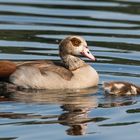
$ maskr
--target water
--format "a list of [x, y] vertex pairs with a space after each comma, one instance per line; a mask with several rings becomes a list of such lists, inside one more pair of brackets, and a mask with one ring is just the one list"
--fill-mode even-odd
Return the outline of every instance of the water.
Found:
[[42, 140], [49, 139], [53, 140], [64, 139], [86, 139], [123, 140], [138, 140], [140, 136], [140, 96], [126, 97], [115, 97], [105, 96], [101, 85], [103, 81], [109, 81], [113, 80], [124, 81], [130, 81], [136, 84], [139, 84], [140, 72], [140, 0], [66, 0], [5, 0], [0, 0], [0, 59], [17, 60], [34, 60], [43, 59], [59, 61], [60, 59], [58, 55], [58, 44], [60, 40], [69, 35], [78, 35], [82, 36], [86, 39], [91, 50], [98, 60], [98, 62], [94, 63], [85, 59], [90, 64], [97, 70], [100, 75], [100, 81], [98, 89], [92, 88], [87, 90], [67, 91], [27, 91], [11, 93], [1, 92], [0, 105], [0, 139], [10, 140], [14, 139], [23, 140]]

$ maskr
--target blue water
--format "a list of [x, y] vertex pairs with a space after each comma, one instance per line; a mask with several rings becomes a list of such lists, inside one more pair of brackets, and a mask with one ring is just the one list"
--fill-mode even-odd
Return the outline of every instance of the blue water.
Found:
[[88, 140], [92, 139], [105, 140], [138, 140], [140, 136], [140, 96], [124, 97], [117, 97], [105, 96], [102, 87], [102, 83], [105, 81], [127, 81], [140, 85], [140, 24], [140, 0], [66, 0], [0, 0], [0, 60], [11, 60], [15, 61], [20, 60], [37, 60], [42, 59], [59, 61], [60, 59], [58, 55], [58, 44], [60, 40], [69, 35], [79, 35], [83, 37], [87, 40], [89, 48], [99, 61], [93, 63], [93, 62], [83, 58], [88, 63], [94, 67], [98, 72], [100, 76], [100, 82], [98, 88], [93, 88], [84, 90], [70, 91], [22, 91], [12, 92], [0, 91], [0, 140], [10, 140], [14, 139], [21, 140], [62, 140], [66, 139], [79, 140]]

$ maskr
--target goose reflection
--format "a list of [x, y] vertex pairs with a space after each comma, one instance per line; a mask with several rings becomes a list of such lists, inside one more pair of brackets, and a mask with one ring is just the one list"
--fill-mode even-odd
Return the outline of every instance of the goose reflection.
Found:
[[[88, 115], [91, 109], [92, 109], [98, 106], [97, 100], [95, 96], [81, 95], [83, 96], [77, 96], [73, 98], [74, 97], [70, 98], [72, 97], [69, 98], [71, 102], [63, 104], [61, 107], [63, 109], [64, 113], [63, 113], [59, 116], [59, 120], [60, 120], [63, 122], [60, 124], [65, 125], [70, 127], [66, 130], [66, 131], [68, 135], [82, 135], [86, 134], [87, 124], [90, 120], [89, 116]], [[97, 90], [93, 91], [96, 92], [96, 91]]]
[[[66, 131], [67, 135], [82, 135], [87, 134], [88, 123], [92, 122], [96, 122], [103, 121], [110, 118], [105, 118], [101, 116], [99, 117], [95, 117], [93, 115], [90, 119], [89, 115], [90, 111], [93, 111], [96, 107], [105, 108], [110, 108], [118, 106], [126, 106], [131, 105], [136, 103], [136, 101], [134, 97], [125, 97], [103, 96], [105, 95], [99, 96], [94, 94], [98, 92], [97, 91], [102, 93], [102, 89], [92, 88], [88, 88], [90, 89], [74, 90], [50, 90], [52, 91], [46, 90], [34, 90], [6, 91], [0, 90], [0, 101], [8, 101], [21, 102], [28, 103], [43, 104], [47, 105], [48, 104], [55, 104], [59, 106], [63, 110], [61, 114], [52, 115], [50, 114], [45, 115], [25, 113], [7, 112], [2, 112], [0, 113], [0, 117], [4, 118], [25, 119], [39, 119], [36, 121], [24, 121], [19, 123], [23, 125], [52, 124], [60, 124], [68, 127]], [[98, 100], [97, 99], [98, 96]]]
[[[60, 123], [62, 125], [68, 126], [68, 128], [65, 132], [69, 135], [82, 135], [86, 134], [87, 126], [88, 122], [90, 122], [90, 119], [88, 115], [91, 109], [93, 109], [98, 106], [98, 104], [96, 96], [93, 94], [97, 93], [98, 88], [88, 88], [90, 89], [72, 90], [60, 90], [62, 91], [56, 90], [51, 91], [47, 90], [27, 90], [21, 91], [9, 92], [5, 94], [8, 99], [13, 101], [20, 102], [32, 103], [47, 104], [58, 104], [63, 111], [63, 113], [59, 115], [54, 119], [57, 119], [56, 123]], [[44, 125], [46, 122], [47, 121], [44, 121]], [[45, 116], [42, 117], [45, 118]], [[41, 117], [40, 115], [39, 118]]]

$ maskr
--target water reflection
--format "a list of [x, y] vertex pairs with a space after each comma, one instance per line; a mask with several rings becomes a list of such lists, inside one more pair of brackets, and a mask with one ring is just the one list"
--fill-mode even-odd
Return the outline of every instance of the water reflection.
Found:
[[[86, 134], [87, 124], [87, 120], [91, 119], [88, 117], [88, 113], [89, 113], [91, 109], [93, 109], [98, 106], [98, 105], [97, 101], [96, 96], [85, 96], [83, 97], [78, 97], [70, 99], [71, 103], [68, 103], [66, 98], [66, 103], [61, 106], [62, 110], [63, 108], [64, 113], [63, 113], [59, 116], [59, 120], [63, 121], [62, 122], [61, 124], [69, 126], [69, 127], [66, 131], [68, 135], [82, 135]], [[94, 93], [96, 92], [95, 90]]]
[[135, 108], [137, 109], [129, 109], [125, 112], [130, 113], [140, 113], [140, 108]]
[[14, 140], [18, 138], [16, 137], [8, 137], [10, 138], [6, 137], [8, 138], [3, 137], [5, 138], [0, 138], [0, 140]]
[[[3, 100], [9, 100], [19, 102], [33, 103], [44, 104], [59, 104], [61, 109], [63, 110], [63, 113], [59, 115], [47, 116], [36, 115], [24, 113], [25, 114], [21, 113], [20, 114], [9, 112], [7, 113], [1, 112], [0, 115], [1, 118], [20, 119], [43, 119], [43, 121], [31, 121], [23, 122], [17, 123], [19, 122], [13, 123], [9, 123], [12, 124], [28, 125], [39, 124], [48, 124], [59, 123], [63, 125], [65, 125], [69, 127], [65, 132], [69, 135], [82, 135], [86, 134], [87, 124], [89, 122], [95, 122], [100, 120], [97, 118], [90, 118], [88, 117], [88, 113], [93, 109], [97, 107], [98, 107], [97, 97], [93, 94], [97, 93], [97, 88], [88, 88], [90, 89], [74, 90], [64, 90], [58, 91], [34, 90], [29, 90], [10, 92], [6, 93], [5, 91], [3, 95], [1, 93], [1, 96]], [[52, 118], [56, 120], [50, 120], [50, 121], [47, 119], [52, 119]], [[104, 118], [103, 117], [100, 121], [104, 120]]]
[[117, 96], [119, 97], [115, 96], [109, 95], [105, 93], [104, 94], [104, 98], [103, 96], [100, 100], [100, 104], [99, 102], [98, 107], [105, 108], [119, 107], [124, 106], [128, 106], [133, 105], [137, 103], [137, 96], [122, 96], [124, 97], [120, 96], [121, 97]]
[[[140, 0], [66, 0], [68, 1], [60, 0], [0, 0], [0, 59], [21, 60], [28, 60], [49, 59], [57, 61], [61, 58], [58, 57], [58, 44], [60, 40], [69, 35], [78, 35], [82, 36], [86, 39], [91, 50], [99, 61], [95, 63], [88, 61], [100, 74], [100, 84], [103, 81], [131, 81], [131, 82], [139, 85], [140, 71], [140, 44], [139, 40], [140, 36]], [[51, 136], [51, 139], [69, 139], [70, 137], [64, 135], [63, 131], [66, 127], [66, 134], [73, 135], [90, 134], [86, 131], [95, 131], [96, 135], [89, 137], [84, 136], [80, 139], [115, 139], [129, 139], [138, 140], [139, 138], [139, 114], [140, 97], [138, 96], [130, 98], [122, 97], [110, 97], [104, 95], [102, 89], [98, 90], [98, 94], [94, 94], [93, 90], [87, 91], [64, 91], [65, 94], [59, 91], [55, 91], [49, 95], [49, 91], [22, 91], [10, 92], [2, 91], [0, 87], [0, 129], [1, 135], [0, 139], [17, 139], [45, 139]], [[36, 125], [42, 126], [36, 129]], [[97, 134], [97, 130], [99, 130], [99, 135]]]
[[132, 101], [134, 100], [128, 101], [124, 101], [126, 100], [122, 101], [118, 101], [114, 102], [104, 103], [99, 104], [99, 107], [106, 108], [116, 107], [123, 106], [133, 105], [134, 104], [138, 102], [136, 101]]
[[[19, 122], [8, 122], [0, 125], [23, 125], [56, 124], [60, 124], [68, 127], [65, 132], [69, 135], [83, 135], [87, 134], [88, 124], [92, 122], [96, 123], [104, 121], [111, 118], [109, 118], [100, 116], [89, 116], [90, 112], [94, 112], [94, 109], [99, 108], [109, 108], [123, 106], [129, 106], [135, 104], [136, 102], [133, 97], [124, 97], [102, 96], [99, 98], [96, 93], [101, 92], [101, 87], [98, 92], [98, 88], [88, 88], [90, 89], [68, 90], [35, 90], [31, 90], [9, 91], [6, 92], [2, 91], [0, 93], [1, 96], [0, 101], [4, 101], [21, 102], [29, 104], [48, 104], [48, 105], [53, 104], [59, 105], [60, 109], [62, 109], [62, 113], [61, 114], [51, 115], [50, 114], [46, 115], [27, 113], [4, 112], [0, 112], [0, 118], [19, 119], [25, 119], [24, 121], [22, 120]], [[100, 124], [99, 126], [103, 127], [108, 126], [113, 126], [128, 125], [138, 123], [136, 122], [117, 122], [119, 123]], [[139, 109], [135, 110], [127, 110], [127, 113], [135, 112], [139, 112]]]

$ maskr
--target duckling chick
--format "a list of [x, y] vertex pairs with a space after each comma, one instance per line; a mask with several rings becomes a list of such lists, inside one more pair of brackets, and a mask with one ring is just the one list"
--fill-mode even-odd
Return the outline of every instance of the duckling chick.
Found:
[[135, 85], [131, 83], [125, 82], [117, 82], [113, 81], [115, 82], [105, 82], [103, 85], [103, 86], [105, 93], [111, 94], [114, 95], [135, 95], [140, 94], [140, 87]]

